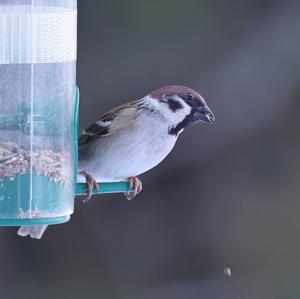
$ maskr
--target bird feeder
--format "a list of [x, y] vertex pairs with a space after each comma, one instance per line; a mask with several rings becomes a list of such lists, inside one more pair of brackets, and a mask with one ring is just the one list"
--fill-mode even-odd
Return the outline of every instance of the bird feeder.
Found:
[[[86, 184], [76, 182], [77, 175], [78, 153], [77, 143], [79, 91], [76, 87], [76, 55], [77, 7], [77, 0], [0, 0], [0, 158], [0, 225], [12, 225], [56, 224], [65, 222], [69, 220], [74, 208], [74, 196], [85, 193]], [[128, 182], [118, 183], [101, 183], [100, 193], [123, 192], [128, 192]]]

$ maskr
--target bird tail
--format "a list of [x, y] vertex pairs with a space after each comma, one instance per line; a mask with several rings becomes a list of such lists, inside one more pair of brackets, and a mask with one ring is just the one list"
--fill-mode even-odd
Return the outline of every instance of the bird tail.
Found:
[[32, 238], [36, 239], [40, 239], [45, 231], [48, 225], [35, 225], [31, 226], [21, 226], [18, 230], [17, 234], [20, 236], [24, 237], [29, 236]]

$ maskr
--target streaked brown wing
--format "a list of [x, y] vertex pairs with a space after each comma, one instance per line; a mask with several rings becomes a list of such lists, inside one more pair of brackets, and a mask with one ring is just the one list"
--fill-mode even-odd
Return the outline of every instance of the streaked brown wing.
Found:
[[115, 119], [120, 115], [127, 115], [134, 106], [136, 102], [131, 102], [124, 105], [119, 106], [111, 110], [107, 113], [101, 117], [95, 122], [93, 123], [85, 130], [83, 132], [79, 137], [78, 141], [79, 145], [87, 144], [89, 142], [98, 138], [99, 138], [110, 135], [112, 131], [111, 129], [114, 124]]

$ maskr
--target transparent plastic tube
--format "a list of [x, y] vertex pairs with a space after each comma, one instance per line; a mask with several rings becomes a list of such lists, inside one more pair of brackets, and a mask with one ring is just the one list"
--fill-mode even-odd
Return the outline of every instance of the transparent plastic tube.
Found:
[[59, 217], [69, 215], [73, 212], [74, 192], [74, 155], [73, 122], [75, 92], [76, 60], [76, 33], [77, 19], [76, 0], [0, 0], [0, 156], [0, 219], [35, 219]]

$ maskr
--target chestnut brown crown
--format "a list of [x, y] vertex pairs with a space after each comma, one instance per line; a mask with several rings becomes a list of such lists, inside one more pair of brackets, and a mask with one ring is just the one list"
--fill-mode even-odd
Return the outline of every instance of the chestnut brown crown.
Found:
[[199, 104], [204, 106], [206, 103], [204, 99], [199, 93], [192, 89], [188, 87], [182, 86], [172, 85], [174, 86], [166, 86], [153, 91], [150, 94], [151, 97], [161, 101], [167, 99], [165, 98], [169, 95], [176, 94], [184, 99], [184, 95], [185, 96], [189, 94], [193, 95], [196, 100], [199, 101]]

